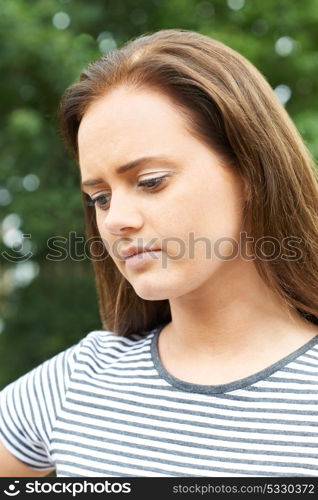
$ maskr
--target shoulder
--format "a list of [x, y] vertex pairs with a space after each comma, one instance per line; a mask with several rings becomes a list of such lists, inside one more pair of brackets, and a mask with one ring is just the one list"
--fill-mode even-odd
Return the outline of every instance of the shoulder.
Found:
[[141, 335], [135, 334], [129, 337], [120, 336], [116, 333], [106, 330], [95, 330], [88, 333], [77, 346], [77, 360], [80, 364], [86, 361], [93, 361], [105, 363], [112, 363], [128, 355], [141, 355], [143, 351], [149, 350], [148, 349], [156, 329], [149, 331], [146, 335]]

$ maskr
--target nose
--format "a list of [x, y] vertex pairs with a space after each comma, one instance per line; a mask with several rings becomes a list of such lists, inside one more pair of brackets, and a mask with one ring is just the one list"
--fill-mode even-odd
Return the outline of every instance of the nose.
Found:
[[143, 223], [142, 217], [137, 205], [137, 201], [135, 197], [124, 192], [121, 193], [117, 192], [116, 196], [113, 192], [111, 199], [109, 208], [107, 212], [104, 216], [103, 227], [108, 232], [113, 235], [119, 235], [131, 231], [139, 230]]

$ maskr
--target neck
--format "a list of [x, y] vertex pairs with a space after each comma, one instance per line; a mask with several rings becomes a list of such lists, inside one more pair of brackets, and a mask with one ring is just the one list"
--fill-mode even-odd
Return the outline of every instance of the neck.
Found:
[[213, 275], [213, 280], [207, 282], [200, 288], [183, 296], [170, 300], [170, 304], [172, 320], [161, 332], [161, 340], [175, 356], [188, 356], [195, 354], [197, 360], [226, 359], [232, 358], [236, 360], [239, 352], [243, 357], [245, 352], [266, 352], [267, 349], [273, 351], [273, 344], [278, 353], [286, 349], [286, 345], [290, 346], [290, 353], [318, 333], [318, 327], [307, 321], [294, 309], [288, 307], [278, 295], [266, 285], [259, 275], [254, 263], [250, 261], [245, 262], [239, 261], [222, 267], [222, 274]]

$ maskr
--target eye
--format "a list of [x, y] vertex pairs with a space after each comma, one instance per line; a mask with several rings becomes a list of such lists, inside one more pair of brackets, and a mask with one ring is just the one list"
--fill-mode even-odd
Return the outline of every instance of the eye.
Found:
[[[88, 206], [95, 206], [103, 210], [107, 210], [109, 208], [110, 194], [101, 194], [93, 198], [89, 198], [86, 202]], [[139, 182], [137, 186], [140, 187], [146, 188], [151, 191], [153, 191], [162, 184], [169, 175], [164, 175], [164, 176], [148, 179]]]
[[107, 195], [105, 194], [101, 194], [94, 198], [90, 199], [87, 200], [87, 205], [90, 206], [96, 206], [102, 209], [108, 208], [107, 207], [109, 200]]
[[157, 187], [162, 184], [163, 180], [167, 177], [165, 174], [164, 176], [148, 179], [139, 182], [138, 185], [142, 187], [145, 186], [151, 189]]

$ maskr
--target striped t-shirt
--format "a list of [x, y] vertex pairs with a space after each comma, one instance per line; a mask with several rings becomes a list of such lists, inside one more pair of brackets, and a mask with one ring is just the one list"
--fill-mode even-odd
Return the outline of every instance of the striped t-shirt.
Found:
[[220, 385], [202, 385], [185, 382], [169, 374], [161, 363], [156, 342], [163, 324], [143, 337], [125, 338], [108, 331], [92, 331], [80, 342], [50, 359], [6, 387], [0, 394], [0, 436], [9, 451], [31, 468], [43, 470], [55, 467], [57, 476], [69, 477], [196, 476], [200, 477], [241, 476], [318, 476], [318, 335], [288, 356], [255, 374], [233, 382]]

